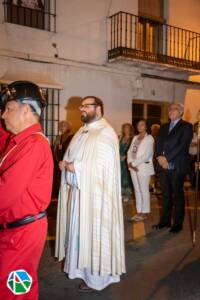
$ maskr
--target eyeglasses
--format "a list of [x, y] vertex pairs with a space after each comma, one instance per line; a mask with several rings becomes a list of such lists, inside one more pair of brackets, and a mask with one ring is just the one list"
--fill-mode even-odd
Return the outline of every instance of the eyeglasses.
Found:
[[82, 105], [81, 105], [78, 107], [80, 111], [82, 109], [89, 108], [91, 106], [98, 106], [94, 103], [90, 103]]

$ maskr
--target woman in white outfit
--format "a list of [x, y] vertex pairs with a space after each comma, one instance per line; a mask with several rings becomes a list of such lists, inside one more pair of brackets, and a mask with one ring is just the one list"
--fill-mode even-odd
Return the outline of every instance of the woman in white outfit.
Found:
[[150, 178], [154, 173], [153, 160], [154, 144], [154, 140], [152, 136], [147, 133], [147, 127], [146, 120], [140, 120], [137, 124], [138, 135], [134, 136], [132, 142], [128, 151], [127, 158], [129, 168], [134, 187], [136, 203], [137, 214], [130, 219], [133, 221], [140, 221], [146, 218], [148, 213], [150, 213], [150, 195], [149, 188]]

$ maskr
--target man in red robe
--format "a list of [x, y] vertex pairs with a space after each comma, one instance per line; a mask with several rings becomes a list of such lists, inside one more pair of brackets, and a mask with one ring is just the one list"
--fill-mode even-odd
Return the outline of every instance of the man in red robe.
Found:
[[8, 300], [20, 299], [21, 300], [38, 300], [38, 291], [37, 270], [40, 258], [44, 247], [47, 231], [47, 226], [46, 209], [50, 202], [52, 185], [53, 165], [52, 157], [50, 147], [47, 139], [43, 134], [39, 121], [45, 102], [37, 85], [30, 82], [22, 81], [17, 81], [8, 86], [8, 92], [5, 101], [5, 110], [2, 115], [7, 130], [12, 133], [8, 144], [1, 155], [0, 160], [0, 264], [0, 298]]

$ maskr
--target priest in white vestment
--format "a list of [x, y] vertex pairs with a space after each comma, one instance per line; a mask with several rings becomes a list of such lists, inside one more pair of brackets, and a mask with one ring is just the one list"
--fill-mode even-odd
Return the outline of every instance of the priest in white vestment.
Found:
[[120, 281], [120, 275], [125, 272], [124, 234], [123, 211], [121, 197], [120, 174], [120, 164], [118, 143], [118, 139], [116, 133], [103, 117], [103, 103], [99, 98], [92, 96], [84, 98], [80, 107], [81, 115], [81, 119], [85, 124], [74, 136], [68, 148], [60, 165], [62, 172], [62, 176], [58, 202], [56, 237], [56, 248], [55, 255], [61, 261], [65, 256], [65, 263], [64, 270], [71, 279], [76, 278], [80, 278], [84, 281], [79, 287], [79, 291], [84, 291], [101, 290], [112, 283]]

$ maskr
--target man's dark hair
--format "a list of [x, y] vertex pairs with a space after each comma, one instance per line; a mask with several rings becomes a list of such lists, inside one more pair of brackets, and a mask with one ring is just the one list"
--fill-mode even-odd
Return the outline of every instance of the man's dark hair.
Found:
[[94, 100], [94, 104], [97, 104], [95, 105], [101, 107], [101, 113], [103, 117], [104, 113], [104, 106], [103, 101], [99, 98], [95, 96], [87, 96], [83, 98], [82, 101], [87, 99], [90, 98]]

